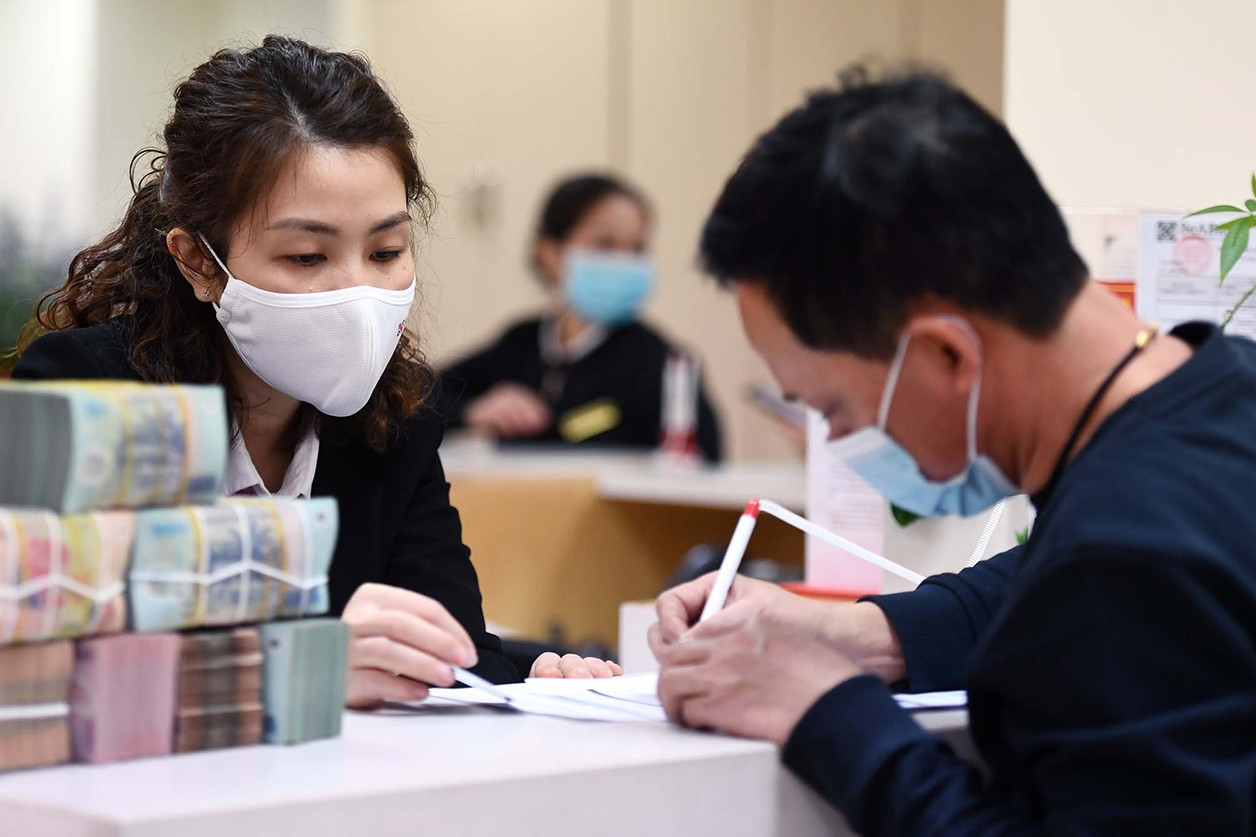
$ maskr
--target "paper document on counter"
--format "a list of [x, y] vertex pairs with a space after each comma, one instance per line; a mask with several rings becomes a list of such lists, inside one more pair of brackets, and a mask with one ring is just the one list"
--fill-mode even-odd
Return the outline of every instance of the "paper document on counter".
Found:
[[472, 685], [468, 688], [430, 689], [430, 696], [446, 702], [503, 707], [526, 713], [573, 719], [616, 722], [647, 721], [665, 721], [666, 717], [654, 694], [657, 688], [657, 674], [627, 675], [610, 679], [555, 679], [535, 678], [523, 683], [500, 685], [490, 684], [468, 672], [458, 671], [458, 680]]
[[[467, 688], [431, 689], [430, 697], [450, 702], [511, 708], [522, 712], [583, 720], [614, 721], [662, 721], [667, 720], [657, 696], [658, 673], [647, 673], [604, 679], [529, 678], [525, 683], [501, 685], [490, 684], [467, 672], [458, 672], [461, 682], [478, 681], [479, 685]], [[961, 690], [953, 691], [894, 695], [895, 699], [903, 709], [918, 710], [964, 708], [967, 704], [967, 693]]]

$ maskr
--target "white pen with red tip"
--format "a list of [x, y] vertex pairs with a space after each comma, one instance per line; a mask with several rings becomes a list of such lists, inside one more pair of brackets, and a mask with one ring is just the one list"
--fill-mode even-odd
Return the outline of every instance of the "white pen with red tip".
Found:
[[760, 508], [760, 501], [755, 499], [748, 502], [739, 520], [723, 558], [713, 587], [698, 621], [704, 621], [722, 609], [733, 584], [756, 524]]
[[713, 587], [698, 621], [705, 621], [723, 608], [735, 579], [757, 521], [761, 509], [783, 521], [842, 549], [858, 558], [918, 585], [924, 577], [819, 526], [772, 501], [755, 499], [748, 502], [739, 520], [723, 558]]

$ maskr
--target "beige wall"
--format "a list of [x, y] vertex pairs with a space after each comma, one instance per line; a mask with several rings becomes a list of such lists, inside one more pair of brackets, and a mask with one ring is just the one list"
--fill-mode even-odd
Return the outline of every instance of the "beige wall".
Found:
[[1256, 164], [1256, 63], [1251, 60], [1256, 21], [1256, 3], [1251, 0], [1198, 0], [1189, 4], [1170, 0], [1007, 0], [1006, 119], [1056, 201], [1064, 205], [1145, 208], [1197, 207], [1243, 200]]
[[434, 357], [447, 358], [489, 339], [510, 319], [545, 302], [525, 268], [527, 239], [542, 192], [558, 175], [582, 166], [615, 167], [642, 185], [660, 210], [655, 252], [661, 267], [661, 288], [648, 313], [649, 320], [702, 355], [712, 391], [724, 415], [730, 452], [740, 458], [792, 455], [791, 445], [742, 401], [748, 383], [769, 378], [743, 341], [731, 298], [719, 292], [694, 267], [698, 230], [721, 185], [755, 136], [800, 100], [803, 90], [830, 82], [839, 66], [862, 56], [916, 56], [940, 64], [996, 111], [1002, 102], [1002, 0], [535, 0], [366, 0], [362, 40], [419, 129], [419, 151], [443, 204], [424, 263], [424, 332]]

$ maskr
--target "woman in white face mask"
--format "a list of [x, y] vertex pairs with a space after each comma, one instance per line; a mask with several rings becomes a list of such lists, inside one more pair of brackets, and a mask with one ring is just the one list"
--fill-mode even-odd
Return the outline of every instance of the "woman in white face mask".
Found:
[[[514, 323], [497, 341], [445, 369], [442, 406], [452, 428], [465, 427], [499, 439], [653, 449], [660, 443], [664, 368], [677, 349], [639, 318], [656, 285], [655, 266], [648, 256], [652, 218], [647, 201], [634, 187], [608, 174], [582, 174], [568, 177], [554, 187], [541, 207], [532, 253], [532, 267], [553, 301], [549, 312]], [[710, 462], [721, 456], [720, 424], [704, 392], [698, 391], [694, 439], [698, 452]]]
[[[473, 667], [492, 681], [518, 680], [518, 673], [484, 626], [478, 586], [437, 454], [442, 425], [424, 405], [435, 379], [407, 328], [416, 285], [411, 229], [426, 222], [433, 202], [411, 146], [411, 128], [363, 59], [272, 36], [255, 50], [221, 50], [178, 86], [164, 141], [141, 178], [121, 227], [74, 258], [68, 279], [36, 317], [45, 335], [28, 346], [13, 373], [18, 378], [121, 378], [157, 382], [217, 382], [226, 389], [233, 433], [226, 483], [227, 494], [337, 497], [341, 531], [330, 573], [331, 609], [351, 625], [349, 703], [356, 707], [425, 696], [427, 685], [453, 685], [451, 666]], [[567, 659], [559, 668], [564, 674], [609, 675], [619, 670], [601, 661]]]

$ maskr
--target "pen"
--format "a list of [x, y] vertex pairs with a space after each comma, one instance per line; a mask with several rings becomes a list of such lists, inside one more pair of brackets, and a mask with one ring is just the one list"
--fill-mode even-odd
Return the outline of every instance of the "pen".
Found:
[[701, 614], [699, 622], [704, 621], [722, 609], [732, 586], [757, 521], [760, 505], [760, 500], [749, 500], [739, 520], [722, 560], [714, 585]]
[[739, 520], [721, 563], [715, 582], [698, 621], [705, 621], [723, 608], [735, 579], [761, 510], [803, 531], [842, 549], [860, 559], [916, 584], [923, 580], [923, 576], [864, 548], [818, 525], [772, 501], [756, 499], [749, 501]]

